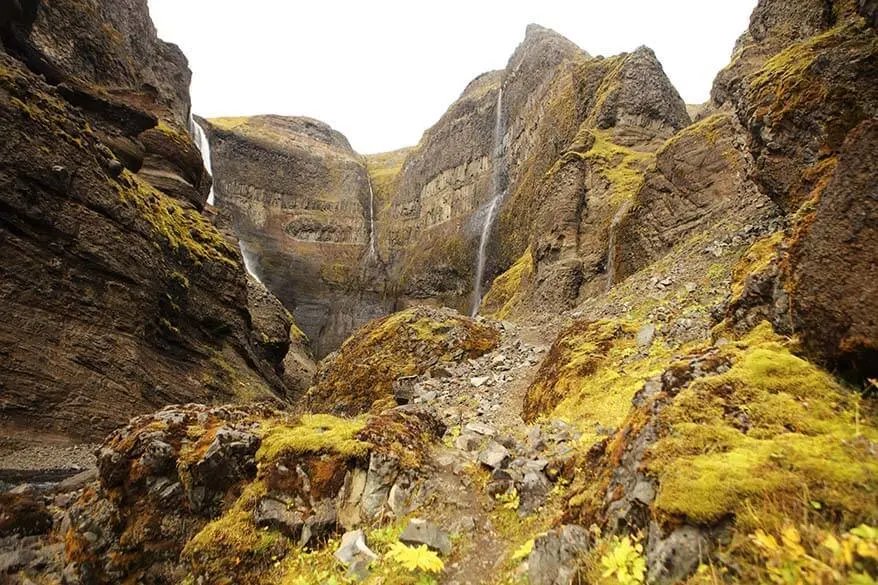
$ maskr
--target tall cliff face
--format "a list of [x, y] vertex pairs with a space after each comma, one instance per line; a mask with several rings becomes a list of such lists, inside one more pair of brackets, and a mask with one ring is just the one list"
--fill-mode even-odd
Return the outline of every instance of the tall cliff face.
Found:
[[[663, 140], [690, 122], [685, 106], [649, 48], [610, 58], [594, 58], [552, 31], [532, 24], [505, 69], [478, 76], [414, 148], [359, 158], [341, 137], [315, 122], [262, 118], [213, 120], [209, 123], [220, 204], [232, 208], [238, 231], [263, 263], [268, 285], [296, 315], [322, 355], [333, 350], [355, 326], [389, 308], [414, 303], [438, 303], [467, 312], [471, 306], [476, 254], [491, 203], [500, 192], [505, 193], [487, 248], [487, 281], [517, 260], [528, 249], [532, 249], [540, 278], [555, 307], [572, 303], [603, 268], [610, 220], [633, 191], [637, 177]], [[373, 219], [377, 255], [370, 252]], [[315, 128], [324, 139], [316, 139], [304, 126]], [[587, 207], [584, 198], [587, 183], [591, 192]]]
[[[156, 39], [145, 2], [86, 2], [22, 2], [3, 15], [0, 61], [0, 116], [4, 137], [0, 151], [0, 323], [0, 388], [0, 423], [4, 436], [95, 438], [132, 416], [172, 402], [285, 399], [288, 391], [283, 364], [290, 342], [291, 319], [278, 307], [261, 306], [248, 288], [237, 245], [197, 211], [210, 184], [197, 151], [183, 129], [188, 115], [188, 68], [179, 50]], [[273, 312], [280, 321], [271, 328], [265, 324]]]
[[206, 203], [211, 178], [204, 172], [198, 151], [188, 136], [190, 70], [186, 58], [178, 47], [158, 39], [145, 2], [132, 0], [111, 3], [98, 0], [43, 2], [36, 0], [26, 0], [14, 5], [1, 33], [5, 49], [58, 89], [65, 99], [82, 111], [105, 144], [125, 167], [144, 178], [157, 189], [200, 209]]
[[385, 299], [381, 277], [382, 268], [378, 256], [370, 254], [369, 181], [364, 160], [355, 153], [342, 135], [320, 122], [308, 118], [255, 117], [203, 120], [211, 143], [217, 205], [231, 216], [233, 225], [245, 249], [254, 259], [256, 273], [293, 313], [302, 330], [312, 339], [315, 352], [320, 357], [336, 349], [353, 330], [371, 319], [390, 311], [393, 303]]

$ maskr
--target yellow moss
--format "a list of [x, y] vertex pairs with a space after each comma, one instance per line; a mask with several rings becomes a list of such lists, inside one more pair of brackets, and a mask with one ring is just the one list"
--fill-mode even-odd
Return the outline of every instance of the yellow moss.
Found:
[[[818, 58], [824, 50], [843, 46], [868, 26], [862, 18], [845, 19], [837, 26], [821, 34], [790, 46], [767, 61], [763, 67], [749, 78], [748, 101], [757, 107], [756, 117], [769, 116], [775, 123], [791, 111], [807, 109], [826, 99], [829, 90], [821, 78], [822, 73], [818, 65]], [[878, 42], [872, 34], [871, 41], [873, 53], [878, 50]]]
[[366, 156], [366, 167], [376, 200], [378, 203], [379, 215], [390, 207], [399, 191], [396, 187], [396, 183], [402, 168], [403, 164], [413, 149], [408, 147], [398, 150]]
[[599, 172], [610, 182], [613, 192], [610, 202], [616, 206], [634, 197], [642, 187], [645, 179], [644, 169], [655, 159], [655, 155], [651, 153], [641, 152], [616, 144], [612, 141], [610, 131], [591, 130], [595, 140], [590, 150], [583, 155], [584, 159], [599, 165]]
[[242, 126], [247, 124], [250, 118], [242, 116], [243, 117], [227, 117], [211, 118], [208, 122], [212, 125], [223, 130], [232, 131]]
[[197, 263], [206, 260], [220, 261], [236, 267], [237, 253], [216, 228], [203, 216], [194, 210], [183, 208], [177, 200], [162, 193], [126, 170], [123, 173], [122, 184], [116, 184], [120, 199], [133, 205], [138, 211], [140, 216], [150, 224], [157, 234], [165, 240], [171, 249], [188, 257]]
[[509, 269], [494, 280], [490, 289], [483, 299], [480, 312], [485, 315], [498, 320], [506, 319], [514, 307], [519, 303], [534, 272], [534, 263], [531, 249], [529, 246], [523, 255]]
[[184, 132], [170, 125], [165, 120], [160, 120], [157, 126], [152, 129], [151, 130], [160, 132], [172, 140], [182, 150], [187, 150], [192, 148], [192, 139]]
[[365, 455], [371, 447], [369, 443], [358, 440], [356, 436], [366, 425], [366, 418], [346, 419], [324, 414], [303, 415], [296, 426], [289, 426], [281, 424], [269, 426], [265, 429], [260, 448], [256, 454], [257, 461], [263, 462], [275, 460], [284, 455], [297, 454], [307, 454], [334, 453], [339, 455], [356, 457]]
[[726, 517], [735, 517], [737, 525], [746, 529], [771, 514], [800, 517], [808, 512], [809, 502], [817, 502], [827, 518], [841, 519], [844, 524], [875, 520], [878, 510], [878, 461], [867, 453], [878, 437], [873, 421], [861, 420], [859, 401], [818, 368], [792, 354], [786, 342], [770, 333], [766, 323], [747, 338], [722, 350], [734, 362], [728, 372], [694, 380], [660, 416], [668, 432], [650, 451], [647, 468], [658, 477], [660, 487], [654, 508], [662, 519], [685, 517], [689, 522], [712, 523]]
[[671, 352], [657, 339], [639, 354], [636, 340], [639, 324], [628, 321], [605, 320], [594, 322], [582, 322], [575, 324], [559, 336], [525, 397], [525, 416], [530, 420], [543, 413], [568, 421], [582, 431], [581, 445], [585, 450], [600, 440], [599, 427], [606, 433], [622, 424], [631, 408], [631, 399], [648, 379], [662, 372], [671, 362]]
[[261, 497], [265, 495], [265, 486], [259, 481], [250, 484], [228, 511], [208, 524], [185, 544], [180, 559], [189, 563], [193, 573], [207, 576], [210, 582], [220, 584], [255, 584], [261, 581], [261, 574], [268, 570], [276, 559], [283, 557], [292, 548], [289, 540], [275, 530], [258, 529], [252, 521], [252, 511]]
[[726, 113], [717, 113], [692, 124], [669, 138], [658, 152], [659, 156], [683, 137], [692, 134], [698, 134], [704, 137], [711, 145], [715, 145], [720, 139], [722, 135], [720, 131], [721, 127], [729, 123], [730, 114]]

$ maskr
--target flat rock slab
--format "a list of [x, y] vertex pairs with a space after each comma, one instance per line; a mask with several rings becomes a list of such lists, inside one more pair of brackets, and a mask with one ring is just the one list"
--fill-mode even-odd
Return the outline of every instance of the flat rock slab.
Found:
[[438, 526], [425, 520], [416, 518], [411, 520], [399, 538], [400, 541], [407, 545], [414, 546], [426, 545], [430, 549], [442, 554], [447, 555], [451, 553], [452, 547], [449, 535]]
[[490, 441], [484, 451], [479, 453], [478, 459], [480, 463], [490, 468], [495, 469], [503, 467], [509, 460], [509, 452], [507, 448], [495, 441]]

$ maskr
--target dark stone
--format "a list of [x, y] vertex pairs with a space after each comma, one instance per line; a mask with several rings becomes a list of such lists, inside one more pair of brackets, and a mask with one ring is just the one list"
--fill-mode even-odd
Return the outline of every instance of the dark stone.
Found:
[[425, 520], [416, 518], [411, 520], [399, 538], [400, 541], [408, 545], [414, 546], [425, 545], [429, 548], [444, 555], [451, 554], [452, 546], [449, 535], [438, 526]]
[[575, 525], [565, 525], [536, 538], [532, 551], [528, 558], [528, 575], [530, 585], [570, 585], [574, 583], [580, 569], [580, 562], [591, 546], [590, 535], [586, 529]]

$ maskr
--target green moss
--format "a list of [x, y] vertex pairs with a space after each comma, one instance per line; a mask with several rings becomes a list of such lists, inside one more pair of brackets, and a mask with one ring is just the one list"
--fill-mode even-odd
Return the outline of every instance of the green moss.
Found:
[[357, 457], [365, 455], [371, 447], [369, 443], [359, 440], [355, 437], [366, 425], [366, 418], [346, 419], [324, 414], [309, 414], [301, 417], [297, 424], [292, 426], [281, 424], [269, 426], [265, 431], [260, 448], [256, 457], [259, 462], [272, 461], [286, 455], [291, 455], [331, 453], [346, 456]]
[[823, 514], [846, 524], [875, 520], [878, 503], [878, 463], [867, 452], [878, 438], [878, 429], [860, 419], [860, 402], [826, 373], [792, 354], [784, 340], [767, 333], [771, 329], [764, 325], [743, 341], [722, 350], [734, 362], [728, 372], [694, 380], [660, 416], [666, 435], [650, 451], [647, 468], [658, 477], [660, 487], [654, 509], [664, 519], [683, 518], [696, 523], [712, 523], [726, 517], [735, 517], [739, 528], [751, 529], [755, 518], [764, 521], [768, 513], [796, 516], [807, 512], [810, 501], [819, 502]]
[[617, 428], [624, 422], [631, 408], [631, 400], [647, 379], [661, 373], [671, 362], [672, 354], [657, 338], [649, 348], [638, 349], [636, 340], [639, 324], [628, 321], [605, 320], [601, 321], [576, 323], [559, 336], [529, 389], [525, 399], [525, 417], [531, 421], [541, 414], [550, 414], [554, 418], [562, 418], [582, 430], [581, 446], [586, 449], [600, 440], [599, 427], [603, 427], [604, 432]]
[[291, 542], [278, 532], [273, 530], [258, 529], [252, 521], [252, 512], [261, 497], [265, 495], [265, 485], [257, 481], [249, 485], [228, 511], [202, 528], [185, 546], [181, 555], [181, 560], [188, 562], [194, 574], [207, 576], [210, 582], [220, 584], [255, 584], [261, 582], [261, 574], [267, 571], [278, 558], [282, 558], [291, 549]]
[[483, 299], [480, 312], [485, 315], [498, 320], [506, 319], [514, 308], [521, 300], [534, 273], [534, 262], [530, 246], [524, 253], [509, 269], [494, 280], [490, 289]]
[[126, 170], [122, 176], [121, 183], [116, 185], [119, 196], [121, 200], [134, 206], [142, 219], [146, 220], [157, 234], [164, 240], [173, 251], [197, 263], [204, 261], [219, 261], [237, 268], [237, 253], [216, 228], [204, 217], [194, 210], [183, 208], [177, 200], [162, 193]]

